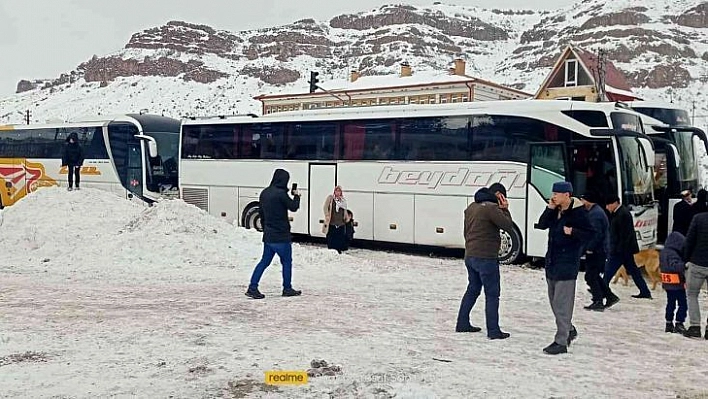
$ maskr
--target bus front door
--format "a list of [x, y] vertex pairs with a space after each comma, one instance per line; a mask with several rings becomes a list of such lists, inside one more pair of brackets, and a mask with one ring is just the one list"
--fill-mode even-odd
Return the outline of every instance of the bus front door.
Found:
[[141, 143], [136, 140], [130, 140], [128, 143], [127, 184], [128, 191], [127, 194], [128, 199], [133, 199], [142, 200], [143, 196], [143, 160], [141, 147]]
[[547, 206], [552, 194], [552, 187], [555, 182], [562, 181], [569, 181], [569, 173], [567, 153], [565, 143], [554, 142], [534, 143], [530, 145], [530, 155], [527, 172], [526, 199], [526, 229], [524, 242], [526, 255], [533, 257], [544, 257], [547, 246], [547, 232], [535, 229], [535, 225]]
[[332, 194], [336, 185], [336, 164], [310, 163], [309, 168], [308, 197], [308, 206], [309, 232], [311, 236], [318, 237], [324, 237], [322, 230], [324, 223], [324, 216], [323, 207], [325, 200], [328, 195]]

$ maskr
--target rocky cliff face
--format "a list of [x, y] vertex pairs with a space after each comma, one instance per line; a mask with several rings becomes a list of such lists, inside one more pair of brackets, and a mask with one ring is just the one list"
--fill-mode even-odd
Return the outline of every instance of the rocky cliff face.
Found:
[[605, 49], [609, 59], [628, 77], [630, 85], [634, 87], [661, 88], [667, 87], [684, 88], [699, 77], [703, 54], [708, 47], [708, 22], [707, 17], [708, 1], [693, 7], [682, 6], [683, 3], [697, 3], [693, 2], [674, 1], [667, 5], [629, 1], [629, 5], [617, 11], [617, 5], [603, 2], [584, 1], [568, 13], [558, 13], [544, 18], [532, 27], [521, 34], [520, 43], [504, 66], [526, 74], [538, 69], [547, 70], [554, 62], [561, 48], [570, 43], [591, 50]]
[[[48, 102], [53, 91], [81, 87], [84, 94], [128, 80], [135, 91], [124, 94], [138, 96], [142, 78], [164, 77], [164, 89], [176, 97], [180, 92], [169, 85], [203, 84], [206, 98], [199, 98], [199, 107], [215, 106], [227, 102], [249, 101], [255, 94], [291, 90], [303, 90], [311, 70], [321, 71], [320, 79], [344, 78], [354, 69], [362, 75], [387, 74], [398, 71], [400, 62], [408, 62], [414, 71], [427, 70], [447, 71], [453, 58], [462, 57], [467, 60], [467, 74], [534, 92], [566, 44], [571, 43], [591, 51], [602, 49], [636, 88], [656, 89], [693, 87], [697, 83], [708, 81], [708, 0], [666, 0], [661, 3], [632, 0], [617, 2], [582, 0], [573, 6], [552, 12], [488, 10], [447, 5], [436, 2], [430, 7], [388, 5], [372, 11], [336, 16], [326, 22], [305, 19], [287, 25], [240, 32], [231, 32], [175, 20], [134, 34], [124, 48], [114, 54], [93, 58], [51, 81], [22, 80], [17, 87], [17, 93], [47, 92], [36, 97]], [[172, 99], [175, 108], [180, 107], [180, 99]], [[196, 107], [187, 100], [182, 108]], [[192, 93], [196, 86], [189, 86]]]

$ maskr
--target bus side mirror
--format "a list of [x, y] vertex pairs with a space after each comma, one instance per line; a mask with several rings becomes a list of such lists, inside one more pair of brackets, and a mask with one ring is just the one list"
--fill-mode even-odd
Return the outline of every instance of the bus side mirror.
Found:
[[637, 139], [641, 145], [646, 158], [647, 168], [652, 167], [655, 163], [655, 156], [654, 149], [650, 140], [645, 138], [641, 137]]
[[158, 152], [156, 140], [153, 137], [145, 135], [137, 135], [133, 136], [140, 140], [143, 140], [147, 142], [148, 149], [148, 153], [150, 158], [155, 158], [158, 156]]
[[672, 152], [674, 156], [675, 162], [675, 167], [678, 168], [679, 168], [681, 160], [680, 161], [680, 156], [677, 147], [673, 144], [668, 144], [669, 148], [671, 148]]

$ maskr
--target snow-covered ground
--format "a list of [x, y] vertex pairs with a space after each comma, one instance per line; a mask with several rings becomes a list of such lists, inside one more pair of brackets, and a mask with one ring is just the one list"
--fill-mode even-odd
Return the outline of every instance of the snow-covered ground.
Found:
[[[601, 314], [582, 310], [590, 300], [581, 276], [577, 289], [575, 320], [580, 335], [566, 356], [548, 357], [540, 350], [551, 342], [555, 328], [547, 301], [543, 271], [510, 266], [502, 269], [501, 326], [513, 336], [505, 341], [488, 341], [484, 335], [453, 332], [459, 301], [467, 283], [463, 261], [356, 249], [342, 256], [314, 245], [294, 245], [294, 287], [303, 290], [303, 297], [281, 298], [280, 266], [277, 260], [265, 274], [261, 287], [266, 300], [249, 300], [242, 294], [261, 251], [260, 235], [227, 224], [175, 199], [146, 209], [103, 192], [89, 189], [74, 193], [47, 187], [1, 212], [0, 243], [4, 260], [0, 263], [0, 397], [33, 397], [91, 398], [97, 397], [194, 398], [220, 397], [361, 398], [581, 397], [586, 398], [698, 398], [708, 394], [706, 359], [708, 341], [688, 339], [663, 332], [664, 293], [657, 288], [652, 301], [631, 299], [635, 287], [613, 286], [623, 300], [615, 307]], [[306, 370], [313, 359], [323, 359], [342, 368], [336, 377], [312, 377], [306, 386], [278, 387], [263, 385], [265, 370]], [[483, 326], [483, 298], [473, 312], [473, 323]]]

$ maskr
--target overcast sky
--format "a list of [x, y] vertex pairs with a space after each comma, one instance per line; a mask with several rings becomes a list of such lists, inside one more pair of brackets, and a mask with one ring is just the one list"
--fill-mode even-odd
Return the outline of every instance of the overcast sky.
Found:
[[[386, 4], [406, 3], [416, 5], [431, 5], [434, 0], [361, 0], [355, 1], [331, 0], [114, 0], [0, 0], [0, 98], [14, 93], [19, 79], [55, 78], [61, 73], [70, 71], [95, 54], [100, 56], [120, 49], [127, 43], [132, 33], [164, 24], [170, 20], [183, 20], [189, 22], [209, 25], [215, 28], [235, 31], [286, 24], [307, 17], [325, 21], [338, 14], [365, 11]], [[579, 0], [547, 0], [532, 3], [544, 5], [533, 5], [527, 0], [447, 0], [442, 3], [490, 8], [518, 8], [555, 9], [575, 3]]]

